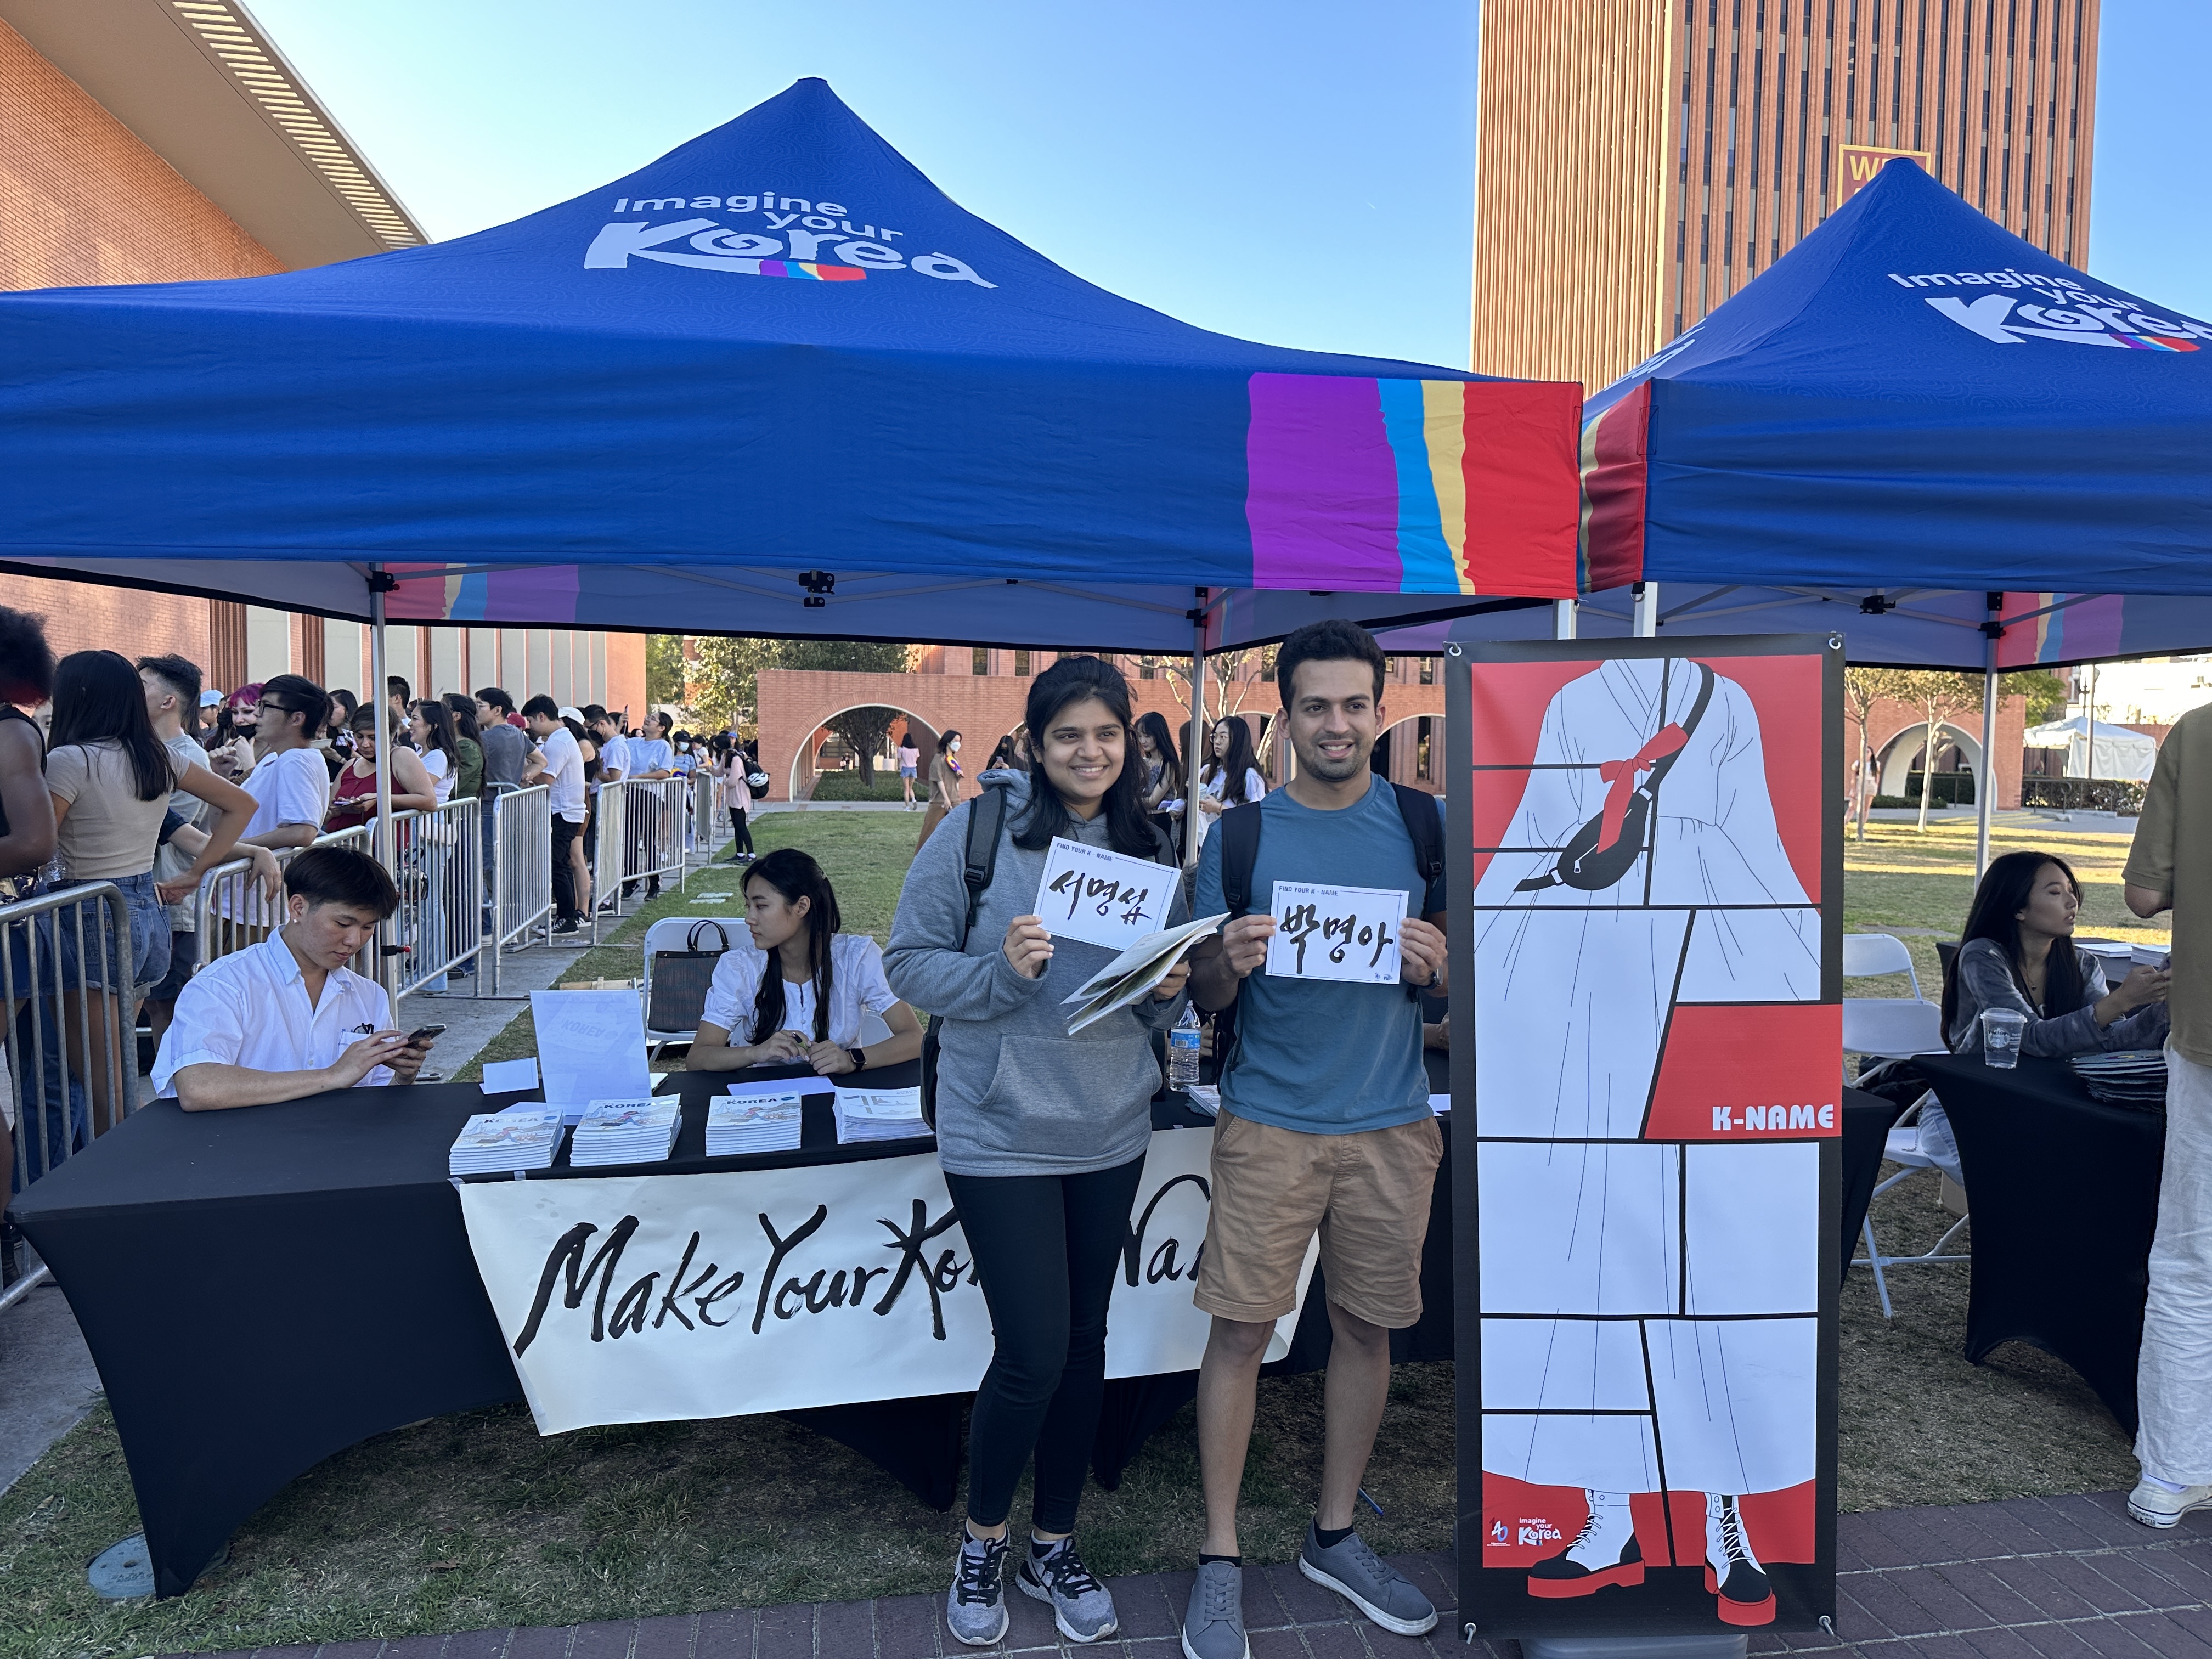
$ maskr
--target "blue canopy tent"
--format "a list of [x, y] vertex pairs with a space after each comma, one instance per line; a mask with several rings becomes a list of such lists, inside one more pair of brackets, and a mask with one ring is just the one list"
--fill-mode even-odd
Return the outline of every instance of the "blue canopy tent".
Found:
[[[1854, 662], [1998, 671], [2207, 647], [2212, 637], [2212, 326], [2093, 280], [2005, 231], [1908, 161], [1895, 161], [1775, 265], [1645, 363], [1589, 401], [1583, 434], [1583, 601], [1571, 611], [1523, 606], [1388, 635], [1393, 649], [1434, 649], [1446, 637], [1840, 631]], [[1984, 751], [1994, 742], [1995, 696], [1984, 696]], [[1980, 789], [1984, 860], [1991, 790]]]
[[1486, 592], [1564, 598], [1575, 591], [1577, 388], [1255, 344], [1189, 326], [1086, 283], [954, 204], [815, 79], [598, 191], [476, 235], [306, 271], [244, 280], [0, 295], [0, 562], [365, 618], [377, 567], [393, 581], [386, 614], [408, 620], [1175, 650], [1249, 642], [1328, 611], [1379, 621], [1441, 614]]

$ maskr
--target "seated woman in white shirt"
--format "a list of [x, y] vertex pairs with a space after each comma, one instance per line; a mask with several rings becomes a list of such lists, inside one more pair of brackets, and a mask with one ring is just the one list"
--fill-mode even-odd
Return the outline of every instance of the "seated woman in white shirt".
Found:
[[356, 1086], [413, 1082], [428, 1052], [429, 1039], [417, 1042], [389, 1025], [390, 1005], [383, 988], [348, 965], [397, 908], [398, 893], [388, 874], [368, 854], [347, 847], [316, 847], [300, 853], [285, 870], [286, 921], [271, 938], [209, 963], [185, 984], [157, 1054], [152, 1077], [156, 1098], [175, 1097], [188, 1112], [272, 1103]]
[[[761, 1065], [806, 1063], [822, 1076], [842, 1075], [917, 1058], [923, 1036], [916, 1014], [891, 992], [884, 977], [881, 948], [872, 937], [842, 934], [836, 900], [826, 876], [811, 856], [784, 848], [757, 859], [744, 881], [747, 925], [754, 944], [727, 950], [717, 963], [686, 1068], [697, 1071], [732, 1070]], [[866, 1049], [860, 1043], [862, 1011], [881, 1017], [891, 1035]]]

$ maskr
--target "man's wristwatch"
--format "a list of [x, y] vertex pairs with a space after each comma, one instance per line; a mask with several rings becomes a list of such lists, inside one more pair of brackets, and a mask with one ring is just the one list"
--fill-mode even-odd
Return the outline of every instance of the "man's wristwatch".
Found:
[[854, 1071], [858, 1072], [865, 1070], [867, 1064], [864, 1050], [860, 1047], [848, 1048], [847, 1051], [852, 1061]]

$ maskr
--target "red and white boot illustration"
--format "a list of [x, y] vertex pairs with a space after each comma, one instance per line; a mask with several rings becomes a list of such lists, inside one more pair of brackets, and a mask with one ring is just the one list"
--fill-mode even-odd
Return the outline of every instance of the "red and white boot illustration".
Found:
[[1749, 1545], [1734, 1495], [1707, 1493], [1705, 1525], [1707, 1550], [1705, 1589], [1717, 1598], [1717, 1614], [1723, 1623], [1741, 1627], [1771, 1624], [1776, 1615], [1776, 1602], [1770, 1581]]
[[1555, 1599], [1587, 1595], [1609, 1585], [1635, 1586], [1643, 1583], [1646, 1568], [1636, 1535], [1629, 1494], [1586, 1490], [1589, 1519], [1572, 1543], [1562, 1553], [1533, 1564], [1526, 1584], [1531, 1595]]

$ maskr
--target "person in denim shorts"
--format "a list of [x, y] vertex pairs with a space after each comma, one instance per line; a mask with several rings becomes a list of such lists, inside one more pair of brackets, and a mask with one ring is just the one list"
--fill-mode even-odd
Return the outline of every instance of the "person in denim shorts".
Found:
[[[46, 781], [56, 822], [59, 872], [50, 891], [107, 881], [121, 891], [128, 920], [131, 959], [128, 980], [101, 904], [70, 905], [53, 912], [52, 926], [68, 1055], [92, 1097], [94, 1133], [112, 1126], [119, 1103], [111, 1100], [111, 1044], [129, 1039], [140, 1001], [163, 979], [169, 963], [170, 932], [163, 901], [192, 892], [206, 872], [227, 858], [253, 814], [253, 798], [200, 766], [177, 772], [149, 716], [143, 684], [130, 660], [112, 651], [88, 651], [66, 656], [57, 666]], [[173, 788], [182, 788], [221, 814], [191, 866], [161, 894], [152, 872], [159, 836]]]

